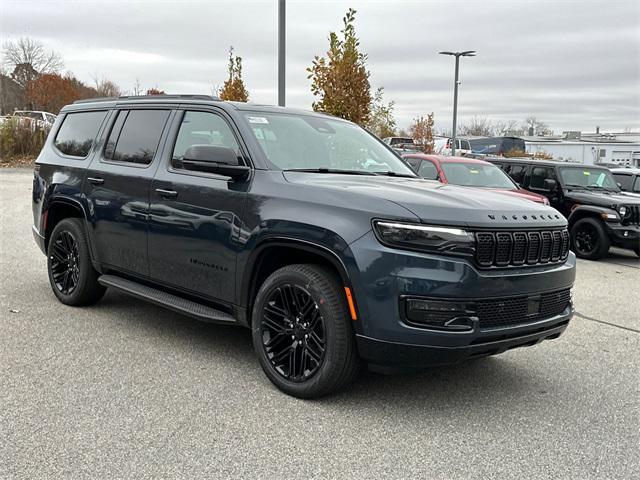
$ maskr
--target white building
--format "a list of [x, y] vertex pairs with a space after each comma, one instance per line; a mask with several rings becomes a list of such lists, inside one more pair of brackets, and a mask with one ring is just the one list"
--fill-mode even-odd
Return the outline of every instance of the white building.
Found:
[[540, 152], [545, 152], [552, 155], [554, 159], [587, 164], [602, 163], [615, 164], [621, 166], [631, 166], [640, 167], [640, 133], [625, 133], [603, 134], [597, 132], [593, 134], [583, 134], [579, 132], [564, 132], [563, 136], [523, 136], [527, 152], [534, 154]]

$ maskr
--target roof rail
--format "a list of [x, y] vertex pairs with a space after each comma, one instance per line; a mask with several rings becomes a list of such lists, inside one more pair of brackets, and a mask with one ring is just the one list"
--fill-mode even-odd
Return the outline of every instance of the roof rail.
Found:
[[197, 100], [220, 101], [219, 97], [210, 95], [192, 94], [162, 94], [158, 95], [148, 95], [130, 96], [108, 97], [91, 98], [73, 101], [74, 104], [99, 102], [123, 100], [138, 100], [154, 98], [155, 99], [161, 98], [162, 99], [188, 99]]

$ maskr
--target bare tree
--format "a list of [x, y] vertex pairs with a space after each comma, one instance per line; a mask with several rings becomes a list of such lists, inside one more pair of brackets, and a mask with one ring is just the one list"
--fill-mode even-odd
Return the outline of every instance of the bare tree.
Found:
[[95, 74], [92, 77], [94, 81], [95, 89], [99, 97], [117, 97], [121, 95], [122, 91], [118, 85], [111, 81]]
[[143, 90], [140, 82], [139, 78], [136, 78], [135, 81], [132, 93], [134, 96], [138, 96], [142, 95]]
[[28, 81], [33, 80], [39, 75], [50, 73], [56, 73], [63, 67], [64, 63], [60, 54], [52, 50], [47, 50], [42, 42], [26, 37], [13, 41], [8, 41], [3, 44], [3, 66], [11, 70], [20, 74], [16, 74], [14, 79], [24, 87]]
[[484, 117], [473, 116], [470, 121], [464, 124], [460, 128], [460, 135], [483, 136], [491, 136], [493, 133], [492, 122], [488, 118]]
[[523, 126], [527, 134], [540, 135], [547, 135], [552, 133], [548, 125], [543, 122], [538, 120], [535, 116], [531, 115], [524, 120]]
[[493, 123], [493, 133], [495, 136], [518, 135], [523, 134], [523, 129], [518, 126], [518, 121], [514, 120], [509, 120], [505, 121], [499, 120]]

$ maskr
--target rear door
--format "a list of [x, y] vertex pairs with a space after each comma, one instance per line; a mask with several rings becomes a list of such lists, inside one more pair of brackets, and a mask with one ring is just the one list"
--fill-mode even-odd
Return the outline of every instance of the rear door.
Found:
[[240, 137], [234, 125], [224, 112], [214, 107], [193, 108], [189, 107], [179, 111], [170, 131], [166, 151], [151, 188], [149, 252], [151, 278], [155, 281], [192, 293], [205, 296], [224, 303], [235, 301], [235, 278], [237, 249], [248, 236], [241, 223], [248, 182], [233, 182], [227, 177], [215, 174], [185, 170], [182, 165], [183, 156], [190, 146], [200, 144], [224, 146], [235, 150], [243, 163], [247, 157], [246, 150], [241, 147]]
[[90, 216], [90, 233], [95, 250], [94, 257], [107, 268], [148, 277], [147, 239], [149, 195], [152, 178], [157, 167], [161, 141], [165, 128], [172, 113], [169, 108], [117, 108], [111, 115], [111, 125], [104, 148], [94, 158], [87, 171], [83, 191], [89, 204]]

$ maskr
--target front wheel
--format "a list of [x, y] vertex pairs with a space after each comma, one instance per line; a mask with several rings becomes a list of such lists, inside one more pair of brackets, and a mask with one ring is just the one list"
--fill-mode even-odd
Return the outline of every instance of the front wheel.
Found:
[[84, 227], [81, 220], [76, 218], [70, 218], [60, 221], [54, 228], [48, 243], [47, 258], [48, 275], [52, 289], [59, 301], [65, 304], [74, 306], [89, 305], [98, 301], [105, 294], [105, 288], [97, 282], [98, 274], [94, 269], [92, 264]]
[[608, 252], [610, 245], [610, 241], [602, 224], [598, 219], [588, 217], [578, 220], [571, 229], [571, 239], [573, 247], [577, 257], [590, 260], [597, 260], [603, 257]]
[[253, 343], [261, 365], [268, 378], [283, 392], [299, 398], [316, 398], [336, 391], [351, 381], [357, 374], [359, 361], [357, 355], [354, 336], [341, 286], [333, 272], [326, 268], [315, 265], [300, 264], [283, 267], [269, 276], [259, 290], [254, 303], [252, 322]]

